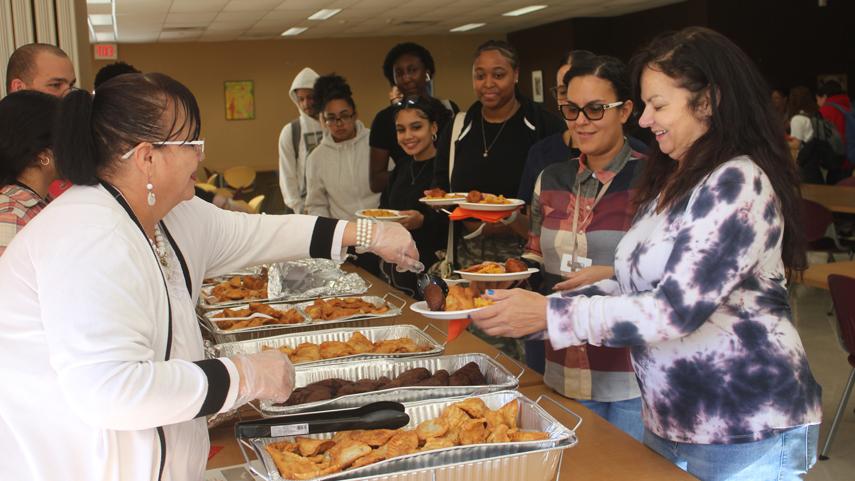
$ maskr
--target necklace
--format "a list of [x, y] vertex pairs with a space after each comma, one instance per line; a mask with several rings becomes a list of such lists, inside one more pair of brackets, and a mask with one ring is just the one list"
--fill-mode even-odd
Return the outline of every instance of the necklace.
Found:
[[504, 120], [501, 125], [498, 132], [488, 147], [486, 139], [486, 134], [483, 111], [481, 115], [482, 140], [484, 149], [483, 153], [483, 157], [487, 158], [490, 150], [495, 144], [499, 138], [505, 126], [510, 118], [513, 117], [513, 114]]
[[158, 258], [160, 264], [164, 269], [168, 269], [168, 253], [165, 241], [162, 233], [158, 225], [155, 225], [154, 241], [150, 238], [148, 239]]
[[422, 165], [420, 170], [419, 170], [418, 174], [415, 174], [414, 165], [417, 162], [414, 158], [410, 166], [411, 185], [415, 185], [417, 179], [421, 176], [427, 165], [428, 161], [421, 161]]

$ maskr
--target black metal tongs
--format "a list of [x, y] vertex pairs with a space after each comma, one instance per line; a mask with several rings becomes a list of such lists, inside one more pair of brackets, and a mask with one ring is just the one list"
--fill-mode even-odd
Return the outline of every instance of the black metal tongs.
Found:
[[361, 429], [396, 429], [407, 425], [410, 421], [409, 415], [405, 413], [403, 404], [395, 402], [384, 401], [368, 404], [359, 408], [282, 416], [259, 420], [239, 422], [235, 426], [235, 434], [237, 438], [257, 438], [291, 436]]

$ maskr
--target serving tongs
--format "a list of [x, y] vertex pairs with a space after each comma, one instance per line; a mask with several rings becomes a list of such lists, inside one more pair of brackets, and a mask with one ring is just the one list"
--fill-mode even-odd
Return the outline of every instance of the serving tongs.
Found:
[[235, 434], [237, 439], [248, 438], [280, 437], [362, 429], [397, 429], [407, 425], [410, 421], [409, 415], [404, 412], [404, 405], [397, 402], [384, 401], [372, 403], [355, 409], [334, 410], [307, 414], [288, 415], [259, 420], [239, 422], [235, 426]]

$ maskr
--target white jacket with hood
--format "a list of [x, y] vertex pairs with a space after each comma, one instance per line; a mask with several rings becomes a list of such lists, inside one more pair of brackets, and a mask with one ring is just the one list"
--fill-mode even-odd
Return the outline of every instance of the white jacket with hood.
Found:
[[308, 192], [306, 199], [306, 209], [308, 214], [347, 220], [353, 220], [357, 210], [378, 208], [381, 194], [372, 192], [369, 185], [369, 161], [370, 157], [369, 130], [357, 119], [356, 126], [357, 130], [354, 139], [336, 143], [328, 131], [325, 131], [321, 144], [311, 153], [308, 160], [307, 177]]
[[304, 213], [306, 192], [306, 160], [312, 149], [318, 145], [322, 135], [322, 128], [318, 120], [304, 113], [300, 108], [295, 91], [299, 89], [312, 89], [316, 80], [320, 76], [310, 68], [306, 67], [294, 78], [289, 91], [289, 96], [297, 107], [299, 115], [300, 134], [296, 152], [292, 131], [291, 121], [283, 127], [278, 140], [279, 162], [279, 182], [285, 204], [296, 213]]

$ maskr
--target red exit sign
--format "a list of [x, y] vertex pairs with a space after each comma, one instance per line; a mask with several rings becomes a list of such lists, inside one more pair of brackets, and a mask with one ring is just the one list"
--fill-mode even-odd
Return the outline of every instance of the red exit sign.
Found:
[[113, 43], [107, 43], [105, 44], [98, 44], [94, 45], [95, 53], [95, 60], [117, 60], [117, 44]]

